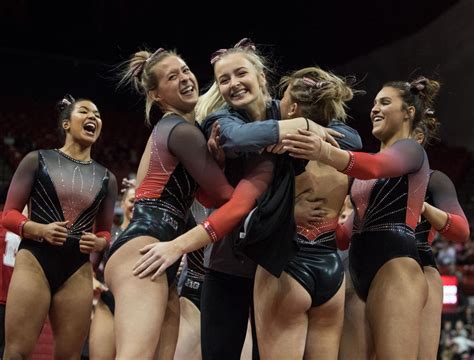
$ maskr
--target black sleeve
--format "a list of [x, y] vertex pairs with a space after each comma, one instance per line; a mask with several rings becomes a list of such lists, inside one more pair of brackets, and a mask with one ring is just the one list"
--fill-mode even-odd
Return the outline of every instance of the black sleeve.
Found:
[[233, 188], [228, 182], [223, 172], [208, 151], [207, 147], [207, 143], [200, 129], [195, 126], [188, 123], [182, 122], [174, 127], [171, 131], [168, 140], [168, 145], [169, 149], [180, 161], [186, 169], [204, 191], [215, 199], [217, 203], [222, 204], [229, 200], [233, 192]]

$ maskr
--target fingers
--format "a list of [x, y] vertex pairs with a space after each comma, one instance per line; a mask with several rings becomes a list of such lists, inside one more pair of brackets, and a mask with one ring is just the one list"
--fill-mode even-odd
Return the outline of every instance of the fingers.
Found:
[[164, 261], [164, 258], [161, 257], [156, 259], [154, 258], [150, 258], [148, 259], [144, 262], [135, 270], [133, 271], [134, 275], [138, 275], [139, 278], [143, 278], [149, 275], [156, 270], [160, 268]]
[[153, 275], [152, 274], [151, 280], [153, 281], [163, 274], [166, 270], [168, 267], [168, 266], [165, 261]]
[[149, 244], [140, 249], [139, 251], [141, 254], [145, 254], [146, 253], [156, 245], [157, 244], [150, 243], [152, 244]]
[[343, 138], [345, 137], [345, 135], [335, 130], [330, 128], [326, 128], [327, 135], [328, 134], [332, 136], [332, 137]]
[[148, 259], [152, 258], [153, 254], [150, 252], [146, 252], [136, 263], [133, 267], [132, 269], [134, 273], [135, 275], [136, 273], [136, 269], [138, 273], [140, 268]]
[[326, 142], [327, 142], [334, 146], [338, 148], [340, 148], [339, 144], [337, 142], [334, 137], [329, 134], [327, 134], [326, 139], [325, 138]]

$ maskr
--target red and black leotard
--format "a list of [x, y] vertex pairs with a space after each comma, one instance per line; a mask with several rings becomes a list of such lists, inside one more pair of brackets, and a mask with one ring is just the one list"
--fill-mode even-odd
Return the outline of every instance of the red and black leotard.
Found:
[[[133, 217], [129, 226], [112, 245], [109, 256], [110, 258], [120, 246], [136, 237], [146, 235], [151, 236], [160, 241], [170, 241], [186, 231], [186, 218], [199, 186], [198, 198], [208, 206], [223, 206], [207, 219], [218, 240], [233, 229], [254, 205], [258, 194], [254, 194], [254, 190], [259, 187], [258, 175], [254, 177], [250, 174], [248, 178], [237, 184], [235, 191], [208, 151], [204, 136], [197, 124], [191, 124], [177, 115], [169, 115], [162, 118], [153, 129], [150, 140], [150, 159], [146, 176], [136, 190]], [[174, 279], [179, 261], [167, 269], [168, 283], [171, 284]]]
[[350, 153], [350, 162], [345, 172], [352, 177], [356, 178], [351, 187], [351, 199], [354, 205], [354, 221], [351, 245], [349, 252], [349, 267], [354, 286], [361, 299], [366, 300], [371, 283], [377, 272], [385, 263], [394, 258], [401, 257], [410, 257], [420, 262], [417, 249], [414, 231], [418, 221], [424, 199], [429, 178], [429, 165], [425, 151], [415, 140], [404, 139], [396, 142], [390, 147], [375, 154], [359, 153]]
[[[426, 202], [444, 211], [448, 214], [448, 221], [444, 227], [438, 231], [446, 239], [459, 242], [466, 241], [469, 237], [469, 226], [465, 215], [458, 201], [455, 186], [446, 174], [436, 170], [431, 172], [427, 191], [425, 199]], [[417, 226], [415, 231], [419, 255], [423, 266], [429, 266], [437, 268], [434, 256], [431, 248], [431, 244], [437, 231], [431, 225], [423, 215], [420, 222]]]
[[23, 238], [20, 244], [19, 251], [24, 249], [30, 251], [38, 261], [43, 269], [53, 294], [57, 291], [66, 280], [85, 263], [89, 260], [89, 254], [81, 253], [79, 249], [79, 240], [83, 232], [94, 232], [98, 235], [110, 238], [110, 230], [112, 223], [117, 187], [115, 177], [104, 167], [93, 160], [84, 162], [72, 158], [58, 150], [40, 150], [29, 153], [19, 165], [13, 177], [4, 211], [3, 224], [7, 229], [20, 235], [22, 224], [27, 218], [20, 214], [27, 203], [29, 214], [28, 219], [38, 223], [46, 224], [69, 220], [67, 241], [61, 246], [55, 246], [45, 241], [41, 242]]

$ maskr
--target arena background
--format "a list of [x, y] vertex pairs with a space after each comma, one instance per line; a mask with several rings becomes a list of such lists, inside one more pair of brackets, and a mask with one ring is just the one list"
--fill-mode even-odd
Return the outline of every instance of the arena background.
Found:
[[[94, 157], [112, 170], [119, 179], [135, 171], [150, 130], [143, 123], [144, 102], [130, 92], [117, 90], [116, 66], [139, 48], [176, 48], [183, 56], [197, 76], [203, 90], [210, 82], [213, 73], [209, 61], [210, 54], [217, 49], [230, 46], [243, 37], [249, 37], [276, 63], [275, 80], [284, 73], [302, 67], [316, 64], [344, 76], [355, 75], [359, 87], [368, 93], [350, 102], [350, 124], [361, 133], [366, 151], [377, 151], [377, 141], [371, 136], [369, 113], [374, 96], [385, 81], [411, 78], [421, 74], [441, 80], [443, 86], [436, 105], [436, 112], [442, 123], [441, 140], [428, 149], [432, 168], [443, 170], [455, 183], [461, 203], [472, 226], [474, 211], [474, 129], [474, 0], [448, 0], [328, 2], [307, 1], [275, 2], [184, 2], [105, 0], [66, 2], [9, 0], [0, 2], [0, 149], [0, 184], [7, 184], [18, 163], [27, 152], [36, 148], [58, 146], [54, 105], [65, 93], [93, 99], [101, 109], [104, 125], [100, 143], [95, 148]], [[446, 319], [462, 315], [474, 292], [474, 250], [470, 261], [455, 264], [454, 272], [462, 275], [460, 307], [445, 315]], [[470, 253], [470, 245], [466, 248], [456, 248], [459, 254]]]

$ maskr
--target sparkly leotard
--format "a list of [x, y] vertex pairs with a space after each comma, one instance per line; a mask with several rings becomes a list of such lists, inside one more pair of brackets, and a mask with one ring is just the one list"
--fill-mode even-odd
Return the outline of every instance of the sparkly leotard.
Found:
[[351, 153], [351, 161], [346, 172], [355, 178], [351, 188], [351, 199], [354, 205], [354, 224], [351, 245], [349, 252], [349, 267], [355, 290], [362, 300], [366, 300], [373, 279], [380, 268], [391, 259], [399, 257], [410, 257], [420, 262], [416, 245], [414, 230], [418, 221], [424, 198], [429, 178], [429, 169], [428, 160], [425, 152], [421, 146], [413, 140], [404, 139], [398, 141], [388, 148], [383, 150], [376, 154], [358, 153]]
[[21, 212], [28, 201], [29, 219], [38, 223], [46, 224], [68, 220], [68, 234], [66, 242], [61, 246], [52, 245], [46, 241], [40, 242], [23, 237], [18, 251], [27, 250], [34, 255], [40, 264], [46, 276], [53, 294], [58, 290], [65, 281], [85, 263], [89, 261], [89, 255], [79, 252], [79, 241], [83, 232], [109, 232], [112, 223], [113, 211], [117, 189], [115, 178], [106, 168], [94, 161], [79, 161], [58, 150], [39, 150], [29, 154], [23, 159], [14, 175], [9, 192], [3, 220], [4, 226], [20, 235], [21, 231], [18, 219], [22, 217]]

